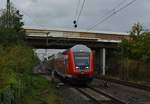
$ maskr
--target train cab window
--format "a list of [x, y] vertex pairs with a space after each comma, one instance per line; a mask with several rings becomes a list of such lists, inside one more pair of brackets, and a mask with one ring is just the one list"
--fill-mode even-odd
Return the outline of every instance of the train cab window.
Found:
[[76, 67], [76, 69], [81, 69], [79, 70], [84, 69], [89, 69], [90, 57], [90, 52], [91, 52], [90, 48], [89, 48], [84, 45], [77, 45], [72, 48], [74, 56], [74, 60]]
[[89, 66], [89, 57], [75, 57], [75, 64], [78, 66]]
[[64, 59], [64, 65], [68, 64], [67, 63], [67, 59]]
[[67, 62], [68, 58], [66, 55], [64, 58], [64, 65], [67, 65], [68, 61]]
[[89, 69], [90, 53], [74, 53], [74, 58], [75, 64], [78, 69]]

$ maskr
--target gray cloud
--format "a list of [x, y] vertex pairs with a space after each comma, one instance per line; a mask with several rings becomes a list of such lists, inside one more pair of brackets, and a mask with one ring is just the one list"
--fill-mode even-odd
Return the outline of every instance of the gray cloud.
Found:
[[[48, 27], [46, 28], [53, 27], [71, 27], [72, 29], [73, 24], [72, 22], [74, 19], [75, 12], [78, 0], [11, 0], [17, 9], [19, 9], [24, 16], [24, 21], [26, 26], [41, 27]], [[122, 11], [118, 13], [108, 20], [94, 28], [94, 30], [103, 31], [109, 31], [128, 32], [131, 28], [131, 27], [134, 23], [139, 22], [143, 24], [146, 29], [150, 29], [150, 20], [149, 22], [150, 16], [150, 0], [137, 0], [136, 2], [127, 8]], [[100, 18], [104, 15], [105, 15], [115, 7], [119, 4], [118, 3], [122, 2], [124, 0], [86, 0], [85, 6], [81, 15], [79, 22], [79, 29], [85, 29], [96, 22]], [[45, 51], [46, 50], [37, 50], [37, 52], [40, 58], [43, 59]], [[4, 8], [6, 4], [6, 0], [0, 0], [0, 8]], [[49, 54], [50, 55], [54, 53], [56, 53], [62, 50], [48, 50]], [[132, 0], [126, 0], [128, 2]]]
[[[72, 29], [73, 24], [72, 22], [74, 19], [75, 12], [78, 0], [11, 0], [14, 4], [24, 15], [24, 21], [26, 26], [41, 27], [71, 27]], [[148, 30], [150, 27], [150, 23], [149, 19], [150, 17], [149, 13], [150, 9], [150, 5], [149, 7], [150, 1], [148, 0], [137, 0], [136, 2], [129, 6], [129, 7], [118, 13], [108, 20], [94, 28], [94, 30], [112, 31], [116, 31], [125, 32], [129, 31], [133, 23], [139, 22], [142, 23]], [[81, 15], [79, 22], [79, 29], [86, 29], [91, 25], [95, 23], [100, 18], [104, 15], [106, 14], [119, 4], [123, 0], [86, 0], [85, 6]], [[4, 7], [6, 5], [5, 2], [7, 0], [0, 0], [0, 7]], [[132, 0], [126, 0], [128, 2]]]

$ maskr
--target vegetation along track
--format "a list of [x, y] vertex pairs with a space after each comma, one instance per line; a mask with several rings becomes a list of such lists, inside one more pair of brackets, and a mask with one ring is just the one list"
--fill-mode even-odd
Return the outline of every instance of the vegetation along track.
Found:
[[127, 86], [132, 87], [143, 90], [148, 91], [150, 91], [150, 86], [139, 84], [138, 84], [134, 82], [130, 82], [122, 80], [112, 78], [104, 77], [99, 77], [96, 79], [100, 80], [98, 79], [110, 82], [119, 84]]
[[101, 91], [90, 87], [86, 87], [88, 88], [74, 88], [84, 95], [90, 99], [92, 99], [90, 100], [96, 104], [126, 104], [126, 103], [115, 97], [111, 95], [106, 93], [106, 92]]

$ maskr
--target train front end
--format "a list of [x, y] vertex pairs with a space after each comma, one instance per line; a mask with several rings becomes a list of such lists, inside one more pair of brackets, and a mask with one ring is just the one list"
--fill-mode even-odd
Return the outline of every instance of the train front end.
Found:
[[93, 63], [93, 54], [91, 50], [91, 49], [84, 45], [77, 45], [73, 47], [70, 50], [70, 61], [71, 59], [70, 69], [73, 81], [74, 80], [75, 80], [80, 83], [80, 82], [83, 83], [88, 83], [92, 81], [93, 77], [93, 68], [94, 70], [93, 66], [94, 68]]

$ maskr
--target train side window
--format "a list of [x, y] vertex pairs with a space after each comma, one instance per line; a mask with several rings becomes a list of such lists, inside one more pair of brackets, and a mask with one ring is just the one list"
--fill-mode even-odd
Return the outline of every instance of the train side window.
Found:
[[64, 60], [64, 64], [67, 65], [67, 57], [65, 57]]
[[64, 63], [66, 66], [67, 62], [66, 57], [64, 60]]

